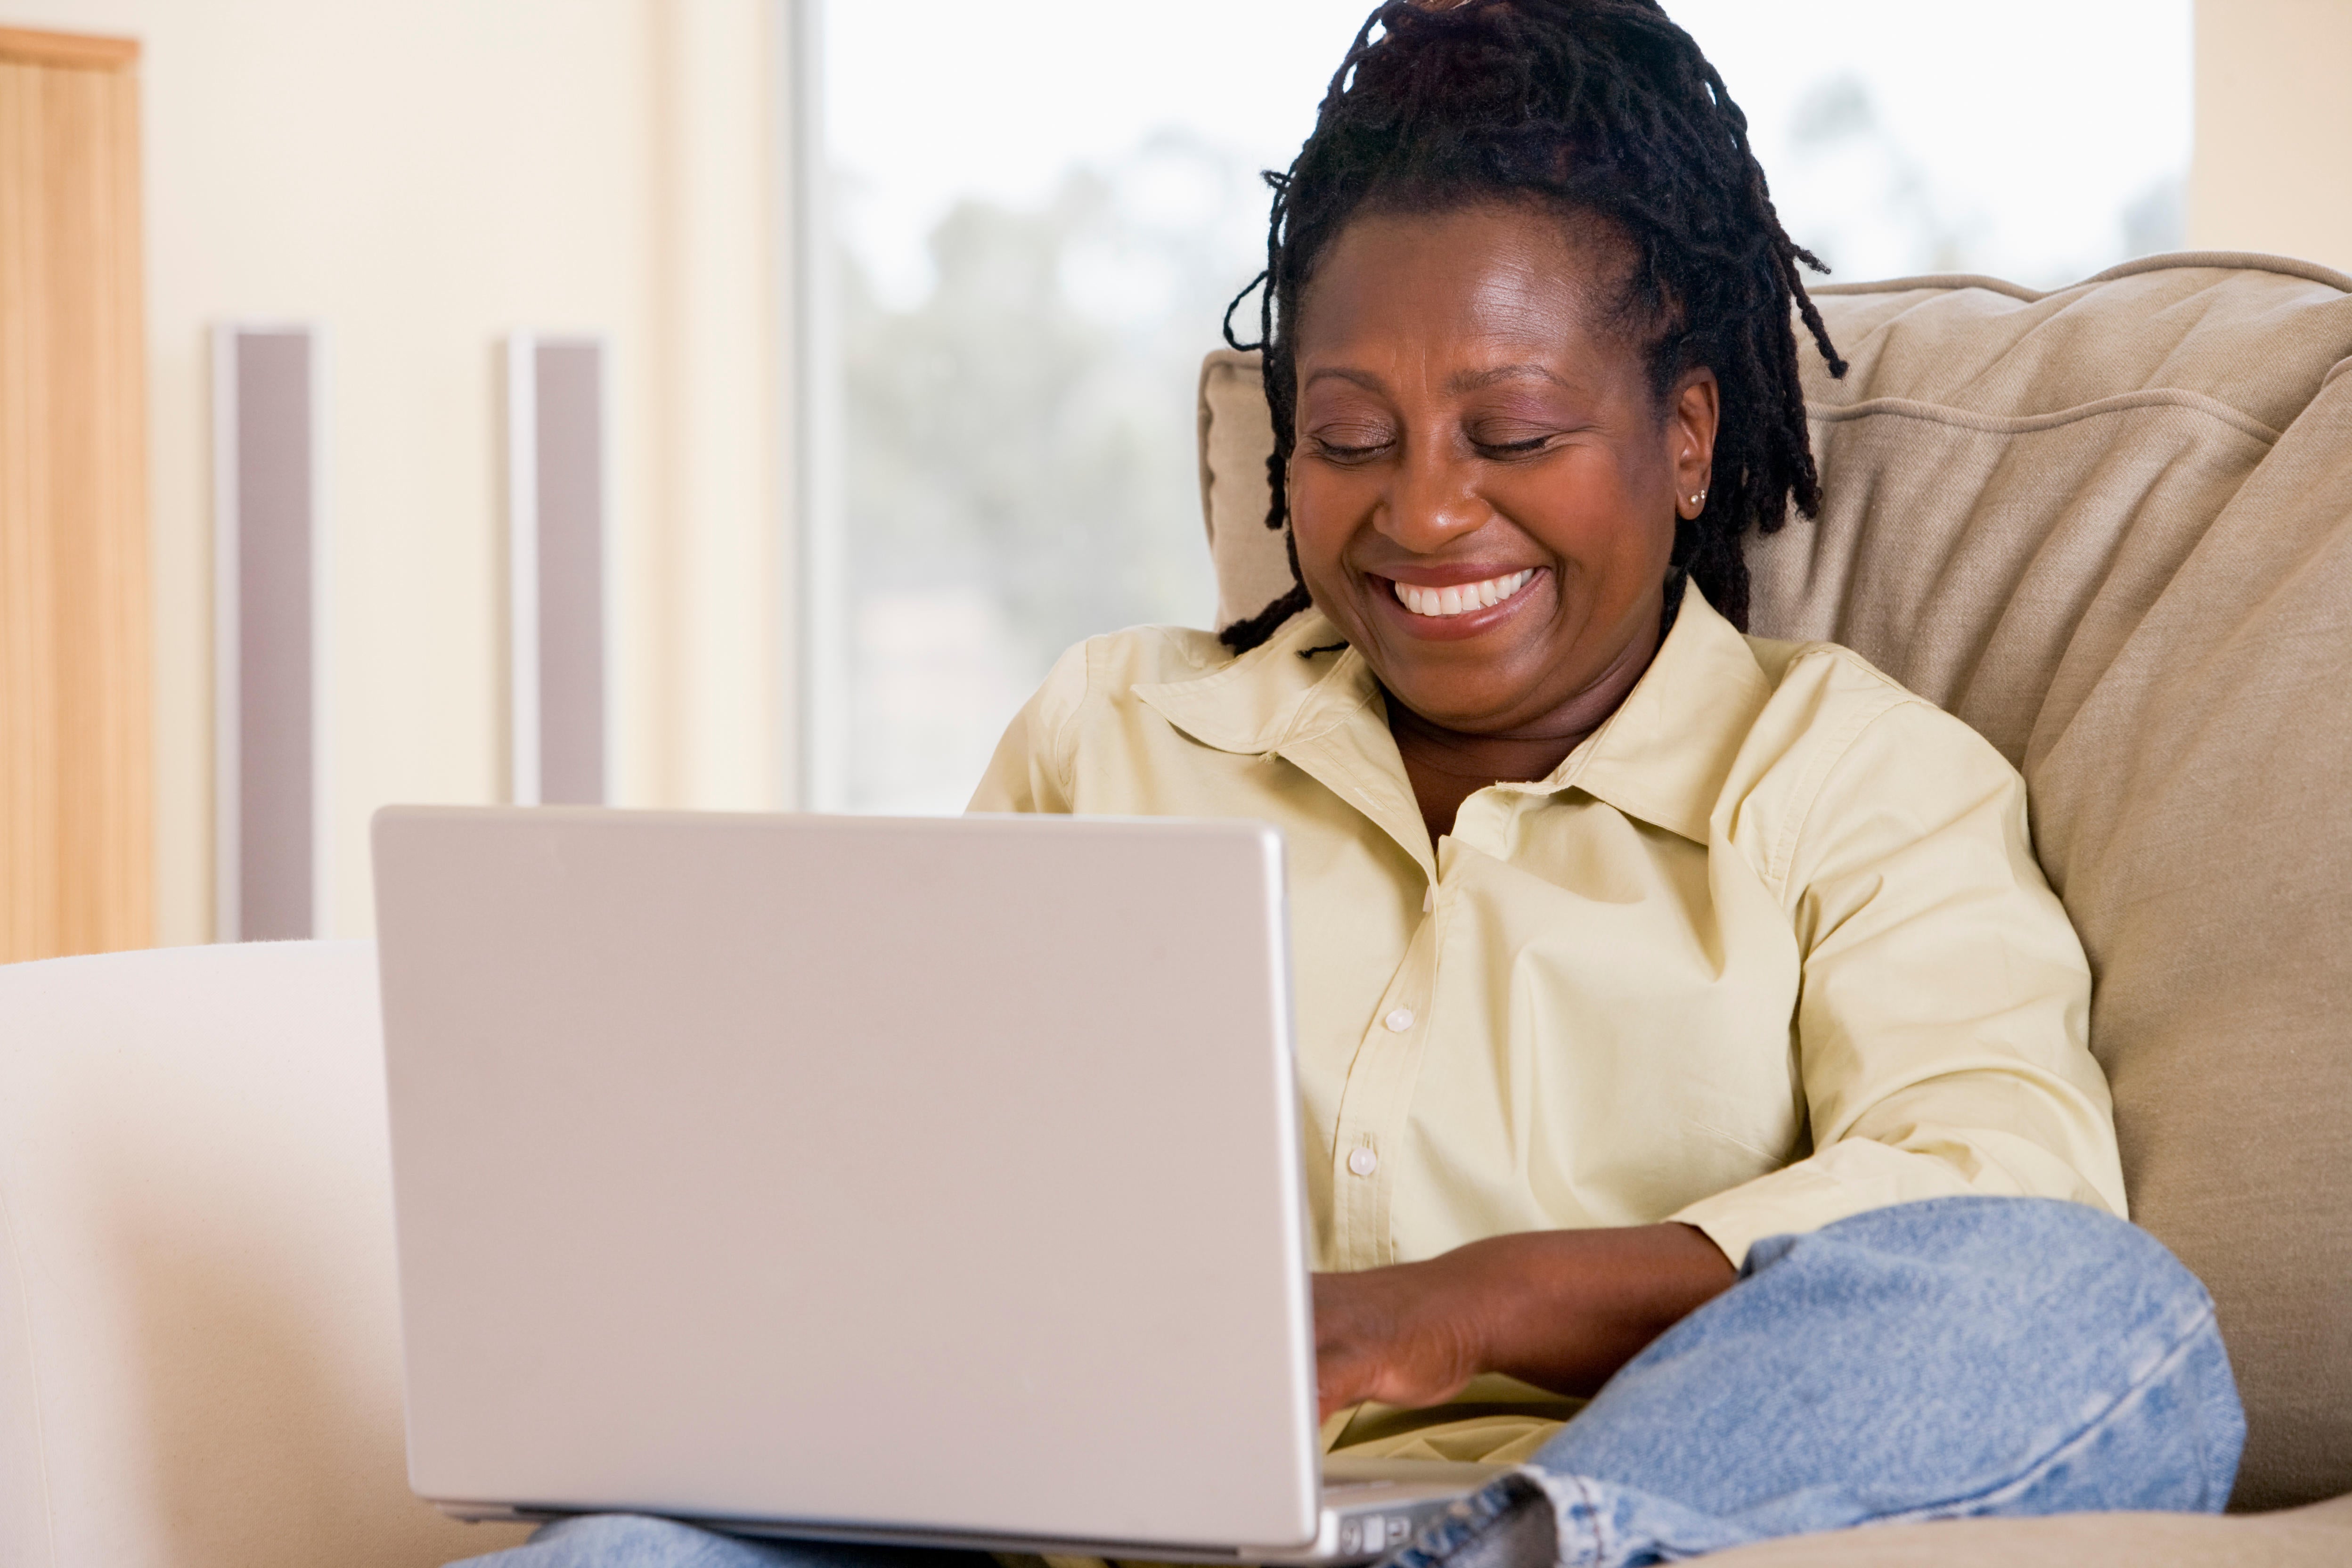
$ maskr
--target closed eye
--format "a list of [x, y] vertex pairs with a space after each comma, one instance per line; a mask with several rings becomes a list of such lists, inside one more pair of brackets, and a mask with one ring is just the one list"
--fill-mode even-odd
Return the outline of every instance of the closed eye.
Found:
[[1391, 443], [1387, 437], [1371, 433], [1345, 432], [1351, 439], [1342, 439], [1320, 434], [1312, 437], [1313, 446], [1318, 455], [1332, 460], [1343, 462], [1364, 460], [1387, 450]]

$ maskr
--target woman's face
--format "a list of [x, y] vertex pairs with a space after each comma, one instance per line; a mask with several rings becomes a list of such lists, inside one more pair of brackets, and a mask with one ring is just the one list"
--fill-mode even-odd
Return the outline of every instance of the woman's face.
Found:
[[1332, 242], [1303, 296], [1295, 342], [1298, 398], [1288, 497], [1301, 572], [1312, 598], [1363, 655], [1391, 694], [1427, 721], [1469, 734], [1536, 735], [1578, 721], [1579, 699], [1607, 686], [1612, 708], [1654, 651], [1676, 521], [1706, 487], [1717, 405], [1713, 373], [1693, 371], [1660, 402], [1649, 388], [1641, 342], [1607, 319], [1632, 258], [1625, 244], [1594, 225], [1580, 237], [1550, 208], [1495, 203], [1440, 213], [1363, 215]]

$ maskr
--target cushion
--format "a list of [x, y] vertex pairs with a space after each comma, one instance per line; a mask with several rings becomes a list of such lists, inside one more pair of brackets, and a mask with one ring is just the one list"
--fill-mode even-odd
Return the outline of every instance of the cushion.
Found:
[[2221, 1519], [2162, 1513], [2070, 1514], [2045, 1518], [1964, 1520], [1919, 1524], [1876, 1526], [1765, 1542], [1706, 1557], [1706, 1568], [2334, 1568], [2352, 1559], [2352, 1498], [2250, 1518]]
[[[1845, 643], [1983, 731], [2028, 777], [2039, 857], [2083, 936], [2097, 978], [2091, 1041], [2111, 1080], [2134, 1214], [2213, 1289], [2248, 1407], [2250, 1435], [2238, 1505], [2271, 1508], [2352, 1491], [2352, 811], [2342, 799], [2352, 738], [2352, 279], [2305, 263], [2240, 254], [2147, 258], [2048, 295], [1980, 278], [1929, 278], [1822, 289], [1819, 303], [1852, 373], [1835, 381], [1809, 347], [1803, 364], [1824, 489], [1822, 514], [1750, 541], [1755, 632]], [[1273, 576], [1282, 544], [1264, 526], [1268, 428], [1254, 357], [1219, 352], [1203, 366], [1203, 483], [1221, 583], [1246, 604]]]
[[1218, 589], [1215, 626], [1223, 628], [1257, 613], [1291, 588], [1293, 578], [1282, 535], [1265, 527], [1271, 499], [1266, 464], [1272, 449], [1271, 424], [1256, 353], [1213, 352], [1203, 362], [1200, 382], [1197, 421], [1202, 505]]

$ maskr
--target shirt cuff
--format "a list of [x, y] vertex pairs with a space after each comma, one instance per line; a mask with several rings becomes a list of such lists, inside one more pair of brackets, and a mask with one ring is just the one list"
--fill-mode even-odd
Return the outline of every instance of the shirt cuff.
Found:
[[1716, 1243], [1736, 1268], [1744, 1267], [1748, 1249], [1757, 1241], [1774, 1235], [1810, 1233], [1842, 1218], [1895, 1204], [1979, 1190], [1955, 1168], [1942, 1160], [1862, 1139], [1842, 1142], [1811, 1157], [1689, 1205], [1666, 1218], [1696, 1227]]

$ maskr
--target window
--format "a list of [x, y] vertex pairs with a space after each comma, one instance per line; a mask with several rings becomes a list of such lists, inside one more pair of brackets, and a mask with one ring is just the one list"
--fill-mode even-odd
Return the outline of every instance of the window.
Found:
[[[1088, 635], [1150, 620], [1204, 625], [1214, 603], [1198, 507], [1192, 405], [1195, 372], [1226, 302], [1262, 266], [1266, 195], [1256, 171], [1289, 162], [1367, 0], [1205, 0], [1179, 11], [1090, 0], [1030, 0], [1011, 10], [946, 0], [831, 6], [823, 62], [835, 249], [829, 310], [839, 361], [824, 382], [838, 398], [838, 583], [829, 706], [842, 718], [819, 742], [817, 804], [863, 811], [959, 810], [1007, 721], [1063, 647]], [[1974, 270], [2053, 287], [2137, 254], [2178, 247], [2189, 127], [2189, 0], [1989, 0], [1964, 14], [1922, 0], [1679, 0], [1668, 7], [1707, 50], [1744, 109], [1788, 227], [1847, 279]]]

